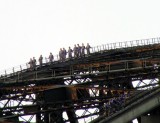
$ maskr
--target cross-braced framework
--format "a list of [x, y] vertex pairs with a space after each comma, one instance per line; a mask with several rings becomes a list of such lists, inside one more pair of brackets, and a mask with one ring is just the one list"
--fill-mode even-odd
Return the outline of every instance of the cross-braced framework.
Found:
[[[47, 103], [44, 99], [45, 92], [40, 92], [42, 91], [36, 93], [36, 97], [35, 99], [35, 95], [26, 92], [24, 95], [15, 96], [14, 94], [8, 95], [10, 96], [8, 100], [4, 100], [3, 102], [2, 111], [5, 118], [5, 114], [15, 114], [11, 117], [14, 117], [21, 116], [21, 119], [25, 119], [25, 121], [27, 117], [23, 118], [24, 115], [30, 115], [30, 117], [28, 117], [28, 122], [32, 120], [33, 116], [35, 115], [39, 118], [37, 122], [46, 122], [47, 119], [51, 122], [66, 122], [71, 120], [68, 118], [72, 116], [70, 116], [66, 119], [62, 116], [65, 111], [67, 114], [71, 114], [75, 113], [75, 118], [74, 120], [96, 115], [99, 115], [100, 111], [104, 108], [104, 104], [109, 103], [115, 96], [114, 101], [117, 97], [121, 97], [118, 95], [123, 95], [130, 94], [128, 93], [134, 90], [124, 90], [126, 91], [118, 90], [110, 90], [105, 88], [95, 87], [88, 87], [88, 88], [81, 86], [83, 87], [74, 87], [74, 89], [71, 85], [71, 89], [73, 88], [76, 93], [74, 93], [70, 96], [77, 99], [74, 99], [74, 101], [68, 100], [64, 101], [50, 102]], [[105, 96], [100, 96], [100, 91], [103, 91]], [[101, 104], [103, 104], [103, 107], [99, 108], [96, 108]], [[32, 106], [27, 106], [26, 103], [30, 105]], [[46, 118], [50, 116], [53, 116], [49, 118], [48, 118]], [[86, 96], [85, 92], [86, 93], [88, 94]]]
[[[151, 40], [138, 41], [145, 44], [137, 46], [133, 44], [135, 42], [125, 43], [126, 47], [116, 47], [119, 45], [105, 45], [113, 47], [107, 51], [103, 45], [104, 50], [97, 50], [101, 52], [94, 52], [90, 55], [86, 57], [69, 60], [62, 62], [57, 61], [52, 64], [45, 64], [42, 66], [37, 66], [34, 70], [26, 69], [8, 74], [2, 75], [0, 78], [0, 116], [2, 120], [7, 119], [11, 122], [15, 122], [17, 123], [21, 121], [29, 122], [34, 121], [37, 123], [55, 123], [69, 122], [73, 123], [84, 122], [88, 122], [97, 117], [104, 115], [109, 117], [127, 106], [128, 106], [135, 95], [146, 93], [146, 90], [159, 86], [160, 64], [159, 65], [160, 55], [160, 45], [158, 45], [159, 37], [150, 44], [145, 42]], [[123, 43], [119, 43], [121, 46]], [[132, 46], [128, 45], [132, 44]]]

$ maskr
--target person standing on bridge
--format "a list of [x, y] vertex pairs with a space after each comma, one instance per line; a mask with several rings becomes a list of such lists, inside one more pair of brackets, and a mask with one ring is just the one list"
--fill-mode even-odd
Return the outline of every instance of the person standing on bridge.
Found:
[[81, 47], [78, 43], [77, 46], [77, 57], [81, 57]]
[[65, 48], [63, 48], [62, 53], [62, 61], [65, 61], [66, 59], [66, 57], [67, 53]]
[[88, 42], [86, 47], [87, 55], [91, 54], [90, 53], [90, 49], [91, 47]]
[[34, 56], [33, 59], [33, 69], [36, 69], [36, 60]]
[[39, 58], [39, 64], [41, 68], [43, 63], [43, 58], [41, 54]]
[[77, 56], [77, 48], [75, 44], [73, 49], [74, 53], [74, 58], [78, 57]]
[[63, 53], [62, 48], [60, 48], [59, 53], [59, 60], [62, 61], [62, 51]]
[[73, 50], [69, 47], [68, 52], [68, 58], [71, 59], [72, 59], [72, 54]]
[[82, 42], [81, 51], [81, 56], [84, 57], [85, 55], [85, 47], [83, 43]]
[[33, 67], [33, 61], [31, 57], [30, 60], [28, 64], [29, 64], [29, 67], [32, 71]]
[[51, 65], [54, 59], [54, 57], [52, 53], [50, 51], [49, 60], [49, 62]]

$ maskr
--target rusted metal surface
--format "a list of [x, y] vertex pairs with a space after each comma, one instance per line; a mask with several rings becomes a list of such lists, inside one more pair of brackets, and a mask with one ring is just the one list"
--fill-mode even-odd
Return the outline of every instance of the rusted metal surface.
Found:
[[[124, 101], [127, 101], [128, 98], [144, 90], [142, 89], [153, 87], [159, 85], [158, 81], [160, 74], [159, 64], [160, 58], [160, 44], [155, 44], [157, 45], [151, 44], [153, 45], [138, 46], [134, 47], [125, 47], [125, 49], [111, 49], [93, 53], [87, 57], [74, 59], [63, 62], [56, 62], [50, 65], [47, 64], [42, 67], [36, 66], [38, 67], [34, 70], [27, 69], [16, 72], [13, 68], [13, 73], [4, 75], [0, 77], [0, 100], [1, 104], [0, 113], [0, 117], [5, 117], [11, 119], [8, 117], [15, 117], [15, 113], [19, 117], [27, 115], [31, 115], [28, 121], [34, 116], [36, 117], [37, 123], [47, 122], [50, 123], [55, 122], [59, 123], [63, 122], [72, 121], [78, 122], [78, 119], [85, 118], [97, 115], [101, 115], [106, 112], [106, 105], [110, 106], [117, 111], [124, 107], [122, 102], [119, 108], [112, 106], [112, 102], [115, 101], [120, 102], [120, 98], [125, 95]], [[68, 119], [62, 119], [65, 118], [61, 115], [65, 112], [68, 116]], [[132, 81], [139, 81], [137, 85], [133, 86]], [[77, 115], [80, 109], [83, 113], [81, 115]], [[144, 82], [147, 79], [151, 81], [148, 84]], [[157, 65], [157, 68], [155, 69], [154, 65]], [[29, 104], [25, 106], [24, 102]], [[145, 85], [140, 85], [143, 83]], [[90, 110], [94, 109], [94, 111]]]

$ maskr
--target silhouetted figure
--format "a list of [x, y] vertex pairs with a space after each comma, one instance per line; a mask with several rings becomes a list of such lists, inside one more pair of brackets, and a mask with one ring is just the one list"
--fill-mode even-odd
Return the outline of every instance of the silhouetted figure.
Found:
[[83, 43], [82, 42], [81, 52], [81, 56], [84, 57], [85, 55], [85, 47]]
[[33, 69], [37, 68], [36, 67], [36, 60], [34, 56], [33, 58]]
[[81, 45], [80, 47], [78, 43], [77, 45], [77, 57], [81, 57]]
[[63, 50], [62, 52], [62, 48], [60, 48], [59, 55], [59, 60], [62, 61], [62, 56], [63, 58], [62, 54]]
[[33, 61], [31, 57], [30, 60], [28, 64], [29, 64], [30, 69], [33, 69]]
[[75, 44], [73, 50], [74, 54], [74, 58], [78, 57], [77, 56], [77, 48]]
[[62, 61], [65, 61], [66, 59], [66, 57], [67, 53], [65, 48], [63, 48], [62, 53]]
[[72, 54], [73, 50], [69, 47], [68, 52], [68, 58], [71, 59], [72, 59]]
[[90, 43], [87, 43], [86, 50], [87, 51], [87, 55], [91, 54], [90, 53], [90, 48], [91, 48], [89, 44]]
[[51, 64], [53, 62], [54, 58], [53, 54], [50, 52], [49, 59], [49, 63]]
[[40, 55], [39, 60], [39, 64], [41, 67], [43, 63], [43, 59], [42, 55]]

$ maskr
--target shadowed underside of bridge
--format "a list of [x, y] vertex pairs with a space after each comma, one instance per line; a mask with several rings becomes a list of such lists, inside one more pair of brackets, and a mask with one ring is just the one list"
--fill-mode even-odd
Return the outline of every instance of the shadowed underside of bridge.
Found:
[[138, 45], [143, 40], [136, 41], [137, 45], [130, 47], [124, 47], [106, 50], [102, 50], [98, 52], [91, 53], [90, 55], [84, 57], [67, 60], [63, 62], [56, 61], [51, 64], [43, 64], [43, 66], [38, 66], [34, 69], [27, 69], [0, 76], [0, 121], [5, 122], [17, 123], [21, 121], [26, 122], [30, 122], [34, 120], [37, 123], [61, 123], [65, 122], [76, 123], [80, 122], [121, 123], [130, 122], [134, 119], [137, 118], [139, 122], [143, 122], [146, 117], [159, 115], [159, 106], [160, 102], [159, 91], [159, 78], [160, 72], [159, 68], [160, 52], [160, 38], [153, 39], [146, 39], [146, 41], [153, 40], [152, 43], [147, 43], [143, 45]]

